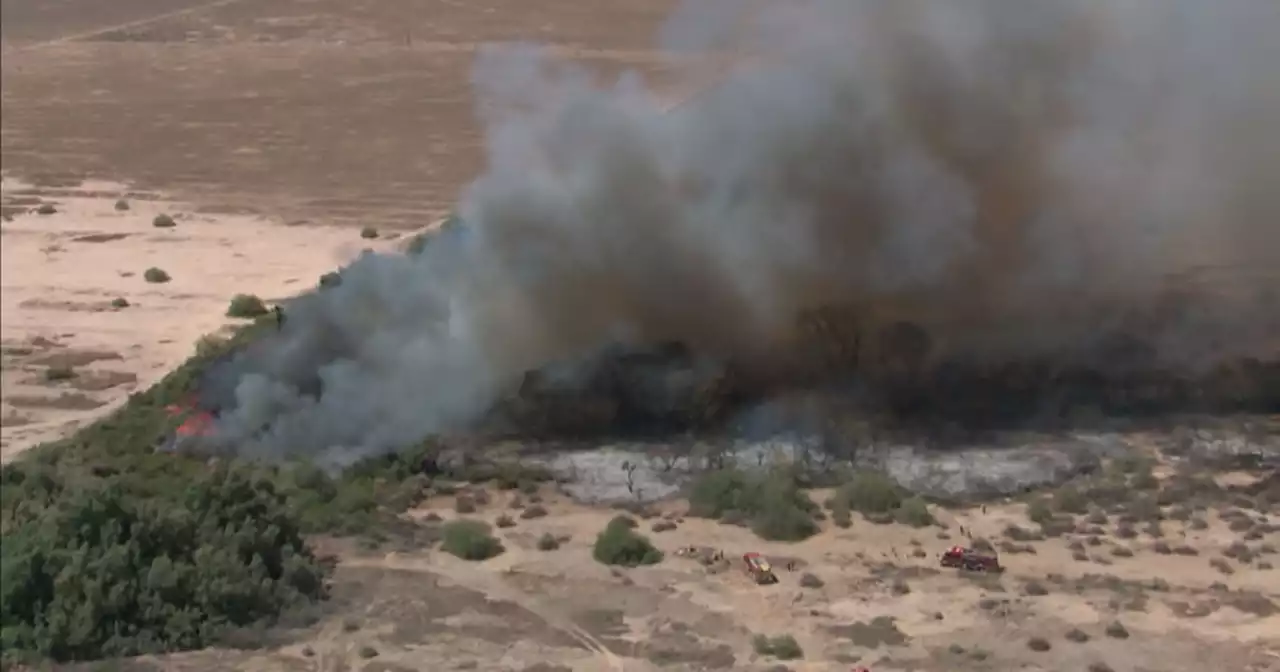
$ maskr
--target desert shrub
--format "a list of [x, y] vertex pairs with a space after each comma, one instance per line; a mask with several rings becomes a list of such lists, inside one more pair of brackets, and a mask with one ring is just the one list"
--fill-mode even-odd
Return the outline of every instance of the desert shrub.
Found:
[[758, 655], [769, 656], [781, 660], [795, 660], [803, 657], [803, 650], [793, 636], [785, 634], [772, 637], [764, 635], [756, 635], [752, 640], [753, 648]]
[[900, 523], [918, 528], [932, 525], [935, 521], [924, 500], [918, 497], [912, 497], [903, 501], [895, 513], [895, 517]]
[[166, 283], [170, 281], [171, 279], [170, 275], [162, 269], [155, 267], [151, 267], [144, 271], [143, 277], [146, 282], [155, 284]]
[[1153, 490], [1159, 487], [1159, 481], [1148, 468], [1147, 470], [1132, 475], [1129, 482], [1131, 487], [1137, 490]]
[[1163, 513], [1159, 504], [1153, 497], [1147, 496], [1141, 496], [1133, 500], [1127, 508], [1127, 512], [1137, 520], [1154, 522], [1163, 519]]
[[114, 204], [114, 209], [117, 211], [126, 211], [130, 210], [130, 205], [128, 201], [124, 199], [118, 199]]
[[1024, 594], [1031, 596], [1045, 596], [1049, 592], [1045, 586], [1039, 582], [1035, 581], [1030, 581], [1025, 584], [1023, 590]]
[[610, 526], [619, 526], [635, 530], [638, 526], [637, 521], [629, 516], [625, 515], [616, 515], [609, 523]]
[[1002, 533], [1004, 536], [1014, 541], [1023, 542], [1036, 541], [1040, 541], [1045, 538], [1042, 534], [1012, 524], [1007, 526]]
[[368, 645], [364, 645], [359, 648], [358, 653], [359, 656], [364, 659], [371, 659], [377, 656], [378, 654], [377, 650], [373, 647]]
[[823, 587], [825, 584], [820, 578], [813, 574], [807, 572], [802, 574], [798, 582], [801, 587], [814, 589]]
[[542, 551], [549, 551], [558, 549], [560, 546], [560, 541], [553, 535], [549, 533], [545, 533], [537, 540], [537, 548]]
[[759, 536], [765, 539], [784, 541], [798, 541], [812, 536], [818, 529], [813, 517], [816, 507], [802, 490], [794, 471], [787, 469], [753, 472], [730, 468], [710, 472], [694, 483], [690, 495], [690, 515], [708, 518], [717, 518], [726, 523], [733, 524], [738, 520], [747, 525]]
[[361, 229], [360, 234], [361, 238], [366, 239], [377, 239], [379, 236], [379, 231], [374, 227], [370, 226], [366, 226]]
[[495, 521], [495, 526], [499, 528], [510, 528], [515, 526], [516, 524], [515, 520], [508, 514], [500, 514]]
[[660, 563], [664, 555], [645, 537], [634, 531], [634, 520], [624, 516], [619, 516], [614, 518], [598, 536], [593, 548], [593, 556], [597, 561], [607, 565], [616, 565], [632, 567]]
[[43, 203], [36, 208], [36, 213], [40, 215], [51, 215], [56, 213], [57, 211], [56, 207], [50, 203]]
[[[42, 497], [45, 507], [8, 520], [0, 547], [4, 574], [0, 585], [0, 621], [3, 625], [3, 646], [7, 661], [25, 656], [63, 661], [82, 660], [201, 648], [228, 636], [235, 629], [273, 620], [287, 609], [324, 597], [325, 568], [312, 556], [285, 501], [272, 482], [241, 471], [219, 467], [183, 484], [183, 494], [168, 502], [142, 497], [130, 481], [109, 482], [93, 487], [70, 487], [56, 497]], [[36, 490], [52, 487], [49, 472], [34, 471]], [[6, 472], [6, 485], [13, 484], [18, 472]]]
[[158, 228], [171, 228], [176, 226], [176, 222], [170, 215], [162, 213], [154, 217], [152, 221], [153, 227]]
[[689, 498], [689, 513], [693, 516], [716, 519], [722, 518], [727, 512], [749, 510], [750, 505], [749, 498], [756, 488], [757, 483], [752, 474], [740, 469], [727, 468], [707, 472], [693, 483]]
[[1077, 643], [1083, 643], [1089, 641], [1090, 638], [1088, 634], [1077, 628], [1073, 628], [1066, 633], [1065, 638], [1069, 641]]
[[1110, 466], [1113, 472], [1132, 476], [1133, 475], [1150, 472], [1153, 466], [1152, 461], [1144, 455], [1129, 454], [1118, 457], [1114, 459]]
[[1033, 637], [1028, 640], [1027, 645], [1032, 651], [1041, 652], [1049, 651], [1052, 647], [1049, 641], [1040, 637]]
[[533, 504], [525, 508], [520, 514], [520, 518], [525, 519], [533, 519], [545, 517], [547, 513], [546, 509], [542, 506], [537, 504]]
[[1130, 635], [1126, 627], [1118, 621], [1114, 621], [1106, 626], [1105, 631], [1106, 635], [1112, 638], [1119, 639], [1127, 639]]
[[1078, 488], [1070, 486], [1064, 486], [1057, 491], [1053, 497], [1053, 505], [1058, 511], [1074, 515], [1082, 515], [1088, 511], [1089, 500]]
[[1048, 501], [1041, 498], [1037, 498], [1028, 504], [1027, 513], [1028, 519], [1035, 523], [1042, 525], [1049, 523], [1054, 519], [1054, 512]]
[[473, 497], [468, 494], [461, 493], [455, 496], [454, 508], [457, 513], [462, 514], [469, 514], [474, 513], [477, 509], [476, 503]]
[[73, 368], [66, 366], [53, 366], [46, 369], [44, 373], [44, 377], [46, 381], [53, 382], [70, 380], [76, 377], [76, 373]]
[[342, 277], [340, 273], [336, 272], [328, 272], [320, 276], [317, 285], [318, 289], [324, 289], [336, 287], [342, 284]]
[[269, 311], [263, 301], [258, 296], [247, 294], [237, 294], [230, 301], [226, 314], [228, 317], [249, 319], [258, 317], [266, 314]]
[[119, 309], [129, 307], [130, 304], [126, 298], [120, 297], [115, 297], [111, 302], [111, 307]]
[[835, 496], [838, 501], [842, 501], [848, 509], [865, 514], [892, 513], [902, 505], [904, 497], [903, 491], [894, 481], [884, 474], [872, 471], [861, 471], [854, 474], [852, 478], [838, 489]]
[[490, 527], [483, 521], [464, 519], [447, 522], [442, 528], [441, 549], [461, 559], [478, 561], [488, 559], [501, 554], [504, 550], [500, 541], [492, 536]]
[[671, 521], [663, 520], [654, 523], [651, 527], [651, 530], [656, 533], [660, 533], [668, 531], [675, 530], [677, 527], [676, 523]]

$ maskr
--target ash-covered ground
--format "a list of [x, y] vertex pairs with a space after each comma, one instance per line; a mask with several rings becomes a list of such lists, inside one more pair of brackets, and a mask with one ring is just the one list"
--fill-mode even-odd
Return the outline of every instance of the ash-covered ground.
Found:
[[[1087, 0], [1000, 2], [813, 0], [785, 6], [691, 1], [675, 13], [660, 39], [672, 53], [740, 57], [741, 63], [713, 88], [672, 110], [631, 73], [612, 81], [528, 45], [485, 50], [474, 65], [475, 108], [486, 129], [488, 168], [461, 196], [460, 220], [414, 254], [368, 254], [343, 270], [340, 282], [290, 303], [283, 330], [216, 368], [202, 394], [219, 411], [218, 442], [249, 458], [307, 457], [336, 467], [440, 435], [483, 434], [542, 440], [702, 435], [751, 441], [792, 434], [837, 457], [850, 446], [988, 446], [1009, 444], [1008, 431], [1056, 437], [1103, 432], [1115, 420], [1280, 412], [1280, 195], [1280, 137], [1270, 131], [1280, 107], [1280, 4], [1262, 1], [1139, 0], [1121, 6]], [[974, 472], [1001, 473], [974, 456]]]

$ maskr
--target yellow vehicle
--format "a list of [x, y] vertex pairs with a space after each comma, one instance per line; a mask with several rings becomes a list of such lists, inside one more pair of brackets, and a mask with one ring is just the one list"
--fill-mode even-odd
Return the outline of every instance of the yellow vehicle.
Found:
[[765, 585], [777, 583], [778, 579], [767, 559], [755, 552], [744, 553], [743, 559], [747, 573], [754, 579], [757, 584]]

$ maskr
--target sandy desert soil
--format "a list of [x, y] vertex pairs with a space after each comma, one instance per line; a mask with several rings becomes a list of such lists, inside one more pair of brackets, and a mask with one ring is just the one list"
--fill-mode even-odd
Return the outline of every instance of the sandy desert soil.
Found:
[[[958, 511], [935, 510], [939, 525], [922, 529], [869, 523], [856, 516], [850, 529], [827, 526], [819, 535], [799, 544], [765, 543], [743, 528], [684, 517], [684, 502], [666, 502], [638, 525], [668, 556], [659, 566], [614, 570], [591, 560], [591, 543], [616, 511], [581, 507], [546, 486], [538, 494], [471, 490], [468, 495], [485, 503], [467, 517], [495, 522], [507, 515], [512, 526], [497, 530], [507, 552], [486, 562], [470, 563], [436, 551], [386, 552], [334, 547], [343, 557], [335, 578], [335, 599], [342, 607], [289, 639], [256, 652], [222, 651], [134, 661], [141, 670], [160, 663], [164, 669], [375, 670], [653, 671], [674, 670], [844, 671], [859, 663], [878, 671], [1035, 670], [1146, 672], [1179, 669], [1280, 671], [1280, 592], [1273, 567], [1280, 534], [1270, 528], [1233, 525], [1240, 515], [1275, 522], [1274, 512], [1204, 508], [1185, 522], [1167, 520], [1130, 538], [1119, 518], [1078, 520], [1077, 529], [1059, 538], [1014, 541], [1016, 528], [1031, 535], [1025, 504], [1009, 503]], [[937, 556], [946, 546], [982, 537], [1003, 548], [1004, 575], [969, 575], [939, 568]], [[743, 574], [737, 561], [747, 550], [765, 553], [781, 569], [779, 585], [756, 586]], [[792, 634], [804, 651], [804, 659], [781, 661], [754, 652], [753, 636]], [[685, 546], [723, 550], [729, 564], [709, 566], [676, 553]], [[456, 518], [454, 497], [438, 497], [414, 512], [417, 517]], [[546, 533], [564, 540], [557, 550], [539, 550], [537, 540]], [[1246, 484], [1252, 477], [1236, 474], [1233, 483]]]
[[[7, 221], [0, 225], [0, 331], [2, 378], [0, 416], [0, 452], [6, 462], [28, 447], [60, 436], [99, 417], [128, 398], [129, 393], [146, 388], [193, 354], [198, 339], [243, 321], [225, 317], [232, 295], [255, 294], [269, 303], [312, 288], [320, 276], [366, 249], [382, 249], [394, 244], [394, 236], [365, 239], [353, 228], [305, 226], [288, 228], [256, 216], [196, 214], [193, 207], [108, 183], [87, 183], [75, 188], [37, 188], [6, 178], [0, 203]], [[149, 282], [144, 275], [153, 266], [170, 274], [167, 283]], [[165, 213], [173, 218], [176, 226], [158, 229], [152, 220]]]
[[497, 40], [537, 40], [612, 72], [635, 66], [657, 77], [665, 71], [647, 48], [657, 26], [674, 2], [605, 0], [586, 6], [567, 0], [454, 2], [307, 0], [180, 2], [133, 0], [106, 8], [88, 0], [6, 0], [0, 34], [3, 38], [3, 148], [5, 170], [42, 184], [75, 183], [86, 177], [117, 179], [196, 203], [206, 210], [254, 211], [284, 218], [416, 228], [449, 212], [460, 187], [480, 170], [482, 158], [469, 85], [470, 63], [481, 44]]

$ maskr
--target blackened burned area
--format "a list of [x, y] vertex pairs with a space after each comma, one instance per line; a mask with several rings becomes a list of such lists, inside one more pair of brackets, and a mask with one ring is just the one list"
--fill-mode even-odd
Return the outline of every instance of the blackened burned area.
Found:
[[[857, 316], [846, 310], [815, 310], [796, 319], [802, 345], [768, 365], [695, 352], [679, 341], [642, 345], [611, 344], [574, 360], [553, 362], [524, 374], [466, 431], [535, 439], [578, 439], [662, 436], [686, 432], [738, 432], [743, 418], [768, 400], [813, 394], [884, 426], [941, 427], [979, 430], [1072, 428], [1097, 419], [1145, 419], [1192, 414], [1265, 414], [1280, 411], [1280, 360], [1241, 357], [1196, 370], [1174, 370], [1160, 366], [1151, 346], [1140, 337], [1122, 332], [1100, 337], [1076, 351], [1024, 359], [982, 361], [936, 352], [929, 332], [913, 322], [896, 322], [876, 328], [859, 325]], [[274, 333], [214, 362], [203, 379], [199, 404], [216, 415], [234, 406], [239, 373], [261, 365], [253, 360], [278, 353], [272, 342], [286, 335]], [[796, 413], [770, 429], [822, 432], [824, 419]], [[301, 378], [280, 381], [319, 401], [325, 390], [314, 368]], [[317, 334], [311, 337], [326, 344], [328, 365], [354, 356], [340, 340]], [[785, 361], [791, 368], [779, 370], [778, 361]]]

